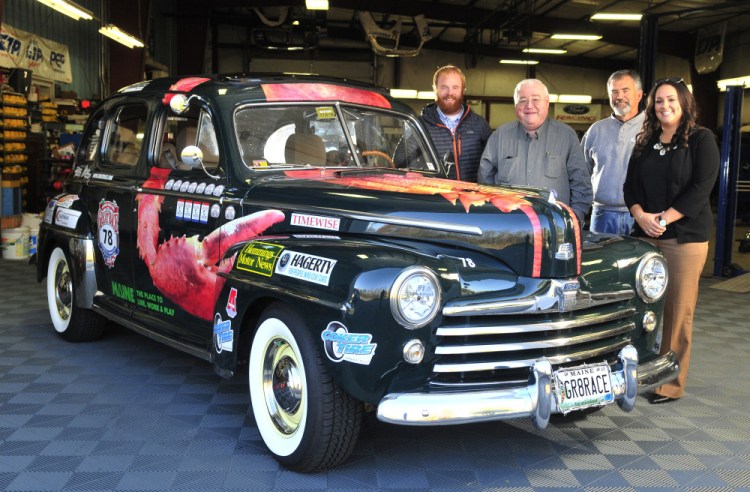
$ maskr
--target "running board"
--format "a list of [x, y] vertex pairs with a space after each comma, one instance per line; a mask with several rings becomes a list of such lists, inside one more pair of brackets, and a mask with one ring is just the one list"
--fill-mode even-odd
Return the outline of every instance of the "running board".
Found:
[[95, 303], [92, 308], [96, 312], [104, 317], [137, 333], [165, 345], [201, 359], [213, 363], [211, 351], [203, 350], [197, 347], [177, 341], [143, 327], [129, 319], [113, 313], [102, 308]]

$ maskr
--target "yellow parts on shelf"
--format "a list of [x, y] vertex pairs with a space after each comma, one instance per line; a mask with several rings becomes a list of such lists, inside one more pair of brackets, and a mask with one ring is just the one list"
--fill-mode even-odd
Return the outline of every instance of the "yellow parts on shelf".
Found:
[[23, 95], [15, 94], [3, 94], [2, 99], [3, 104], [9, 104], [24, 105], [27, 103], [26, 99]]

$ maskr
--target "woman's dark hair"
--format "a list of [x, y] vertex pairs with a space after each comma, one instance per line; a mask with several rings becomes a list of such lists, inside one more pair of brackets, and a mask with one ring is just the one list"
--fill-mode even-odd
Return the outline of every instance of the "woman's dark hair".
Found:
[[664, 85], [669, 85], [675, 88], [682, 112], [678, 127], [671, 141], [671, 145], [687, 147], [689, 134], [698, 126], [697, 121], [698, 112], [695, 98], [681, 79], [661, 79], [656, 82], [648, 95], [644, 121], [642, 129], [636, 138], [636, 143], [633, 151], [633, 155], [640, 155], [654, 136], [660, 133], [661, 127], [655, 111], [655, 95], [658, 88]]

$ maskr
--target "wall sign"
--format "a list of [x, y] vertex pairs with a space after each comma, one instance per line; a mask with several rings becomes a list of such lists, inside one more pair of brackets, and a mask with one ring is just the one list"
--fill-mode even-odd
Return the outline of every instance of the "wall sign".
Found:
[[0, 66], [11, 68], [18, 68], [32, 71], [34, 75], [65, 83], [73, 83], [69, 51], [67, 46], [12, 27], [3, 23], [0, 29]]
[[554, 103], [554, 119], [569, 124], [573, 123], [590, 124], [595, 122], [601, 118], [601, 106], [597, 104], [581, 104], [559, 103]]
[[721, 64], [723, 60], [723, 52], [726, 30], [726, 22], [721, 24], [699, 29], [698, 31], [695, 49], [695, 69], [700, 74], [710, 73], [716, 70]]

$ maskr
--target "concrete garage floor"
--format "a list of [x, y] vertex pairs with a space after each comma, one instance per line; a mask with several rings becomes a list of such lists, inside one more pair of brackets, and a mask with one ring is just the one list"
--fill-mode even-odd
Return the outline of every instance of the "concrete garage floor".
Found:
[[695, 323], [695, 347], [687, 397], [668, 405], [651, 405], [641, 396], [631, 414], [610, 406], [580, 420], [558, 419], [544, 432], [535, 431], [528, 420], [438, 428], [415, 428], [392, 426], [369, 420], [353, 457], [341, 467], [325, 473], [305, 475], [284, 471], [264, 449], [249, 409], [244, 377], [224, 381], [212, 372], [210, 365], [113, 325], [102, 341], [72, 345], [55, 336], [48, 318], [44, 286], [35, 282], [34, 267], [23, 262], [0, 259], [0, 490], [27, 490], [393, 490], [424, 491], [503, 490], [526, 491], [580, 490], [593, 491], [750, 491], [750, 366], [746, 359], [750, 350], [749, 295], [712, 288], [719, 280], [704, 278]]

